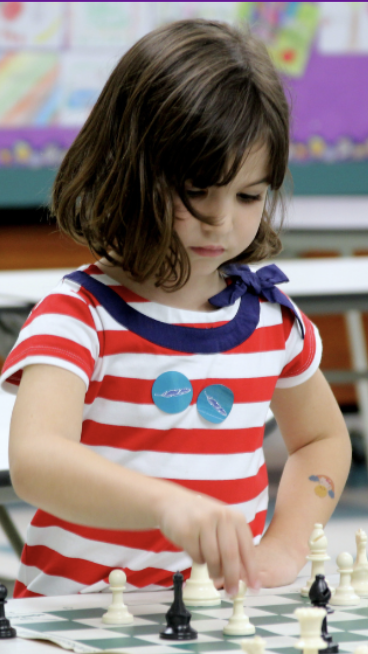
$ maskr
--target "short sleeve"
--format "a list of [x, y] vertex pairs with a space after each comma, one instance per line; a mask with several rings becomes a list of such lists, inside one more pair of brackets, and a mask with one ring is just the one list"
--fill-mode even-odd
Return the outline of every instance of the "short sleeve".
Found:
[[25, 323], [13, 348], [4, 363], [0, 380], [0, 387], [9, 392], [16, 393], [19, 385], [24, 367], [35, 364], [49, 364], [61, 367], [74, 373], [81, 377], [87, 387], [92, 376], [99, 353], [99, 339], [94, 311], [85, 298], [63, 281], [54, 290], [35, 306]]
[[283, 323], [285, 338], [285, 360], [283, 369], [276, 384], [276, 388], [286, 388], [298, 385], [308, 380], [318, 368], [320, 364], [322, 355], [322, 342], [317, 328], [302, 311], [296, 308], [298, 314], [304, 325], [304, 339], [302, 336], [299, 324], [295, 317], [288, 309], [282, 308]]

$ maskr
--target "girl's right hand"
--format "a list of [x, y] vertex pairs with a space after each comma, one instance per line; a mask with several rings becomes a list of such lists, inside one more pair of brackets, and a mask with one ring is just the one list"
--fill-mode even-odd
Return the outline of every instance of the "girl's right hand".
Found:
[[187, 552], [194, 562], [200, 564], [207, 563], [209, 574], [212, 579], [223, 579], [225, 590], [230, 595], [235, 595], [238, 591], [239, 580], [242, 579], [250, 587], [256, 590], [261, 587], [251, 531], [243, 515], [230, 508], [226, 505], [207, 496], [197, 495], [178, 488], [178, 494], [174, 491], [171, 497], [163, 502], [159, 514], [159, 523], [161, 531], [170, 541]]

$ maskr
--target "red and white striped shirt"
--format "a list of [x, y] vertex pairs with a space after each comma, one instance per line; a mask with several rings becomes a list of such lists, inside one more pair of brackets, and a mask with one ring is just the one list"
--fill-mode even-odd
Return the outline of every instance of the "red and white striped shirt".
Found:
[[[79, 375], [86, 384], [86, 392], [81, 443], [107, 459], [148, 476], [172, 481], [196, 492], [214, 497], [243, 512], [252, 530], [255, 543], [259, 542], [264, 528], [268, 502], [268, 482], [262, 446], [265, 421], [274, 389], [291, 387], [307, 380], [317, 370], [321, 355], [321, 343], [315, 326], [300, 312], [306, 334], [303, 340], [294, 314], [288, 308], [260, 299], [258, 324], [251, 335], [232, 347], [224, 349], [215, 346], [217, 336], [224, 328], [229, 335], [238, 330], [241, 297], [233, 304], [211, 312], [188, 311], [144, 300], [101, 272], [97, 266], [91, 265], [79, 269], [104, 286], [118, 309], [123, 305], [138, 321], [140, 328], [134, 331], [119, 320], [113, 311], [77, 282], [66, 278], [33, 309], [4, 365], [0, 381], [4, 389], [16, 393], [24, 366], [37, 363], [57, 365]], [[129, 588], [172, 586], [172, 573], [179, 569], [187, 577], [192, 566], [189, 557], [166, 539], [158, 529], [145, 531], [116, 531], [77, 526], [38, 509], [29, 527], [14, 597], [68, 594], [106, 588], [111, 569], [124, 568]], [[180, 372], [190, 380], [193, 390], [192, 402], [183, 412], [171, 414], [161, 411], [152, 400], [152, 386], [159, 375], [170, 370]], [[211, 384], [223, 384], [234, 393], [234, 404], [227, 418], [219, 424], [208, 423], [199, 413], [196, 404], [199, 393]], [[193, 352], [185, 351], [180, 342], [183, 325], [193, 337]], [[213, 351], [197, 354], [196, 338], [203, 338], [205, 329], [206, 343], [214, 343]], [[169, 335], [167, 347], [149, 334], [156, 329]]]

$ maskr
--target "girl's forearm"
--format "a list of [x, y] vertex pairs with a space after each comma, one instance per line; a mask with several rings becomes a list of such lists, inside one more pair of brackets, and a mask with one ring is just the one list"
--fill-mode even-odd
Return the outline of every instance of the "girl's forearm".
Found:
[[259, 580], [252, 535], [243, 515], [230, 509], [227, 505], [206, 496], [200, 496], [174, 483], [145, 476], [108, 461], [79, 443], [57, 436], [46, 438], [33, 438], [20, 457], [15, 456], [12, 474], [16, 492], [29, 502], [62, 519], [82, 525], [105, 529], [126, 530], [145, 530], [159, 527], [163, 535], [198, 563], [207, 563], [210, 575], [215, 579], [223, 578], [227, 592], [234, 594], [242, 574], [251, 587], [258, 587]]
[[[308, 552], [308, 541], [315, 523], [326, 524], [336, 506], [345, 484], [349, 472], [351, 459], [351, 445], [346, 431], [342, 430], [340, 434], [316, 440], [291, 454], [286, 463], [279, 486], [274, 515], [265, 536], [266, 541], [275, 538], [284, 542], [286, 547], [290, 549], [294, 558], [299, 561], [301, 568], [305, 561], [305, 556]], [[333, 486], [332, 492], [328, 492], [328, 485], [319, 483], [315, 478], [319, 476], [326, 477], [332, 480]]]
[[82, 380], [71, 372], [49, 365], [26, 366], [23, 374], [11, 422], [9, 456], [11, 476], [15, 490], [22, 499], [62, 519], [84, 525], [110, 529], [148, 529], [157, 526], [165, 497], [186, 493], [190, 498], [190, 492], [176, 485], [159, 479], [147, 478], [140, 474], [124, 468], [104, 458], [80, 442], [85, 394], [85, 386]]
[[177, 485], [158, 479], [147, 477], [108, 461], [79, 443], [67, 440], [58, 436], [52, 438], [29, 441], [29, 447], [23, 440], [23, 451], [21, 457], [17, 457], [11, 469], [12, 480], [16, 493], [24, 500], [62, 519], [80, 524], [109, 529], [148, 529], [158, 527], [161, 504], [169, 494], [174, 502], [176, 496], [191, 493]]

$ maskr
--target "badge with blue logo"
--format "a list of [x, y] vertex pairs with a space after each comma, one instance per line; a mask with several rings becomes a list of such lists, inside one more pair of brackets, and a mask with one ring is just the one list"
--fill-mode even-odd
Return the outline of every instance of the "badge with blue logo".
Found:
[[208, 421], [216, 424], [224, 421], [231, 411], [234, 401], [234, 395], [230, 388], [223, 385], [217, 384], [215, 385], [211, 385], [202, 390], [198, 397], [197, 404], [197, 408], [200, 415]]
[[156, 406], [166, 413], [174, 414], [184, 411], [190, 405], [193, 395], [193, 388], [188, 378], [181, 373], [174, 371], [169, 371], [160, 375], [155, 381], [152, 388], [152, 399]]

